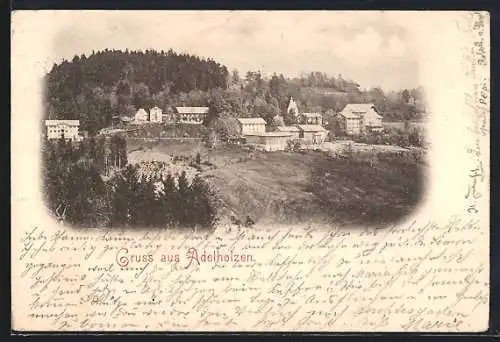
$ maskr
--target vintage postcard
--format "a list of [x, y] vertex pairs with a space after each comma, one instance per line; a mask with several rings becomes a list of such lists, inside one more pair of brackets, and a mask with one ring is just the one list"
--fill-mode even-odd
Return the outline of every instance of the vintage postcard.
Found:
[[12, 14], [12, 329], [16, 331], [153, 331], [478, 332], [487, 330], [489, 315], [489, 250], [490, 18], [488, 12], [224, 11], [17, 11]]

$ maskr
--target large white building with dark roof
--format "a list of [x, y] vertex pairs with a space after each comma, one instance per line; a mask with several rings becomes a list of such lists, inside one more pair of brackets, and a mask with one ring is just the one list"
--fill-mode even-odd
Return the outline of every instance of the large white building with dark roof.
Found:
[[176, 111], [178, 115], [178, 122], [188, 124], [202, 124], [207, 116], [209, 111], [209, 107], [176, 107]]
[[59, 139], [63, 137], [67, 140], [79, 140], [79, 130], [80, 120], [45, 120], [45, 124], [47, 128], [47, 139], [51, 140], [54, 139]]

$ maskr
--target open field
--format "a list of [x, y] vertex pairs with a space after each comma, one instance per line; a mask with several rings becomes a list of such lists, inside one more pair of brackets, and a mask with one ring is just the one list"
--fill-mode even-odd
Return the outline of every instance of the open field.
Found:
[[226, 146], [211, 151], [199, 143], [160, 141], [147, 143], [131, 140], [129, 147], [129, 161], [156, 160], [172, 161], [172, 155], [182, 155], [190, 158], [184, 162], [186, 167], [192, 162], [199, 151], [202, 158], [200, 172], [214, 185], [225, 206], [224, 214], [230, 213], [242, 219], [249, 217], [254, 221], [263, 223], [324, 222], [349, 225], [383, 225], [397, 221], [413, 211], [424, 195], [425, 172], [427, 167], [420, 163], [410, 160], [403, 160], [395, 155], [391, 149], [376, 149], [376, 160], [331, 158], [324, 152], [291, 153], [287, 152], [250, 152], [239, 146]]
[[241, 164], [234, 164], [221, 169], [217, 169], [210, 172], [223, 200], [241, 216], [249, 215], [255, 221], [288, 223], [314, 221], [327, 222], [350, 225], [367, 225], [385, 224], [399, 220], [412, 211], [423, 196], [424, 180], [423, 176], [424, 167], [381, 160], [373, 167], [369, 162], [327, 158], [322, 152], [300, 154], [273, 152]]

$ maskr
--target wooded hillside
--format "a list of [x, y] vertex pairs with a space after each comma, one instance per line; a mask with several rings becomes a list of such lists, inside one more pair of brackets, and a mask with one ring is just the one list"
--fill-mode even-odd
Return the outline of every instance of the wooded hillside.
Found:
[[209, 120], [221, 116], [262, 117], [269, 122], [278, 114], [286, 116], [286, 110], [290, 96], [297, 100], [302, 112], [314, 111], [332, 114], [339, 111], [348, 103], [359, 103], [374, 102], [386, 121], [396, 121], [420, 119], [423, 115], [425, 98], [421, 88], [387, 92], [378, 87], [363, 91], [357, 82], [346, 79], [340, 74], [335, 77], [319, 72], [312, 72], [296, 78], [285, 78], [282, 74], [264, 78], [259, 71], [249, 71], [242, 78], [236, 70], [229, 72], [227, 67], [213, 60], [169, 51], [127, 51], [105, 50], [88, 55], [76, 56], [71, 60], [54, 66], [46, 76], [45, 118], [58, 119], [80, 119], [82, 129], [92, 134], [101, 128], [109, 126], [113, 116], [133, 116], [138, 108], [148, 108], [157, 105], [165, 112], [171, 111], [173, 106], [207, 106], [211, 108]]

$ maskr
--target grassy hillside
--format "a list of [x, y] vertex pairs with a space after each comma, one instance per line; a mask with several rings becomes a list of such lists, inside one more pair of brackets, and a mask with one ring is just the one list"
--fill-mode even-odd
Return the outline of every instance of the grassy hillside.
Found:
[[250, 216], [254, 221], [291, 223], [312, 221], [344, 224], [364, 225], [385, 224], [399, 220], [411, 212], [423, 197], [425, 167], [411, 162], [397, 161], [382, 157], [375, 166], [368, 161], [327, 158], [323, 153], [299, 154], [276, 152], [261, 155], [257, 158], [210, 171], [213, 176], [213, 181], [226, 204], [242, 217]]
[[215, 187], [224, 205], [224, 214], [232, 213], [241, 219], [249, 217], [256, 222], [265, 223], [286, 223], [303, 222], [332, 223], [350, 225], [385, 225], [399, 220], [414, 210], [424, 196], [425, 174], [426, 167], [416, 158], [404, 153], [385, 152], [377, 153], [373, 159], [370, 151], [361, 156], [356, 153], [351, 157], [345, 159], [331, 158], [324, 152], [295, 153], [279, 152], [250, 152], [239, 146], [228, 146], [209, 151], [201, 143], [192, 140], [174, 141], [165, 140], [147, 143], [131, 140], [129, 158], [131, 162], [143, 160], [171, 160], [167, 156], [180, 156], [187, 157], [184, 165], [188, 166], [199, 152], [202, 157], [201, 171]]

